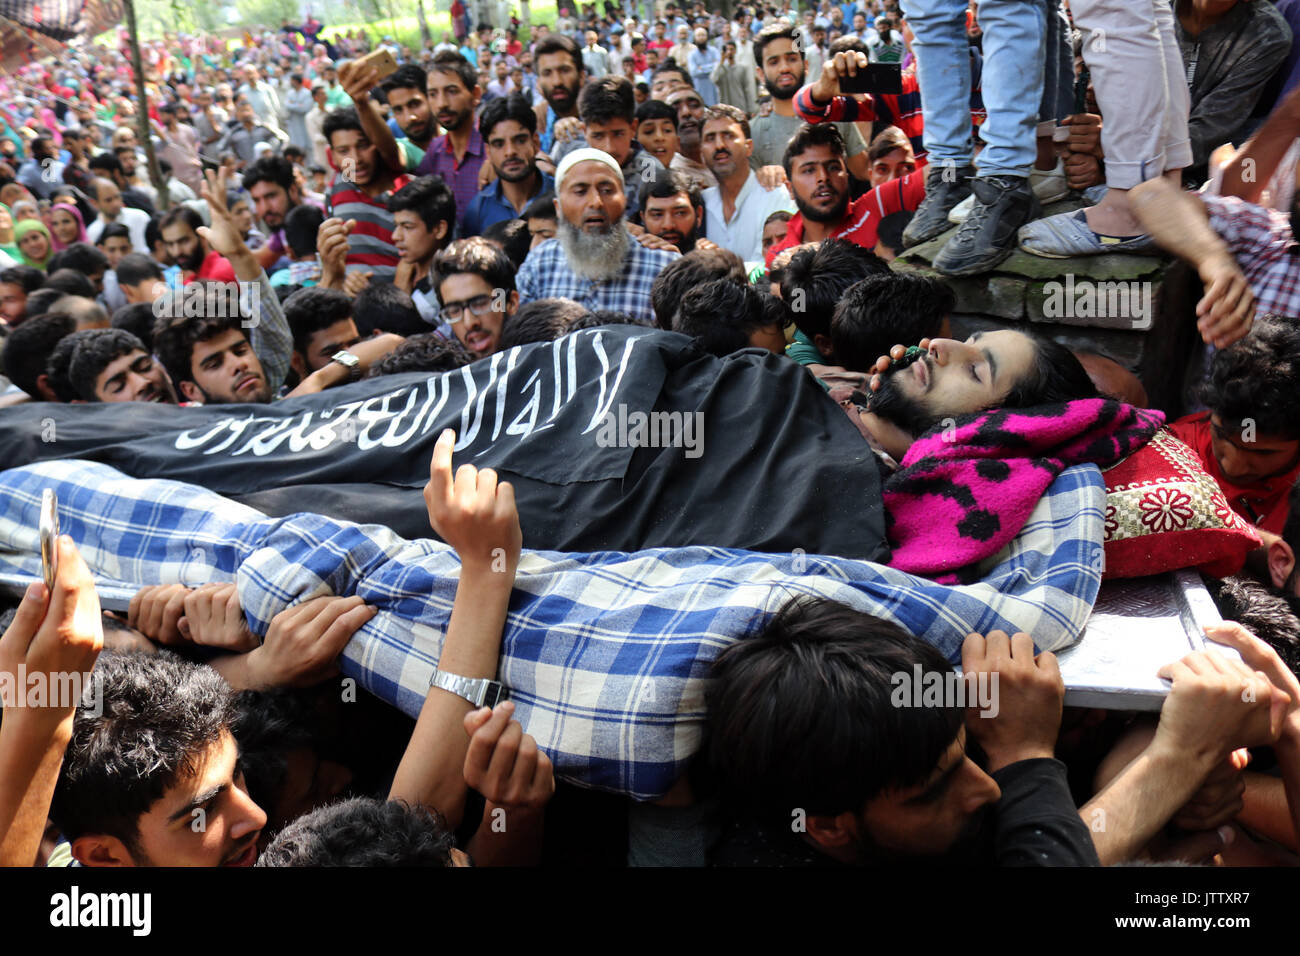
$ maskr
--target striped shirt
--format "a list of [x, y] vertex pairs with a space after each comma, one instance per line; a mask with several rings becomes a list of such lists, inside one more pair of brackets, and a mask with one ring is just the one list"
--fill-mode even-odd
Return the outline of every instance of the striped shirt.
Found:
[[346, 260], [347, 272], [371, 271], [374, 279], [383, 282], [392, 282], [400, 256], [392, 240], [394, 224], [393, 214], [387, 209], [387, 203], [392, 194], [413, 180], [412, 176], [404, 174], [396, 177], [390, 190], [372, 198], [353, 183], [341, 176], [336, 176], [327, 198], [327, 215], [357, 222], [349, 238], [349, 250]]

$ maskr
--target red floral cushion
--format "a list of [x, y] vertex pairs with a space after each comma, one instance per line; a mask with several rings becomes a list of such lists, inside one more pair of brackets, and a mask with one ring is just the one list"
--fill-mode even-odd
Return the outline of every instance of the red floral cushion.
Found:
[[1193, 566], [1213, 577], [1224, 577], [1240, 571], [1248, 552], [1260, 545], [1260, 539], [1251, 525], [1233, 511], [1219, 486], [1203, 467], [1197, 455], [1187, 445], [1162, 428], [1146, 446], [1103, 473], [1107, 489], [1104, 578], [1135, 577]]

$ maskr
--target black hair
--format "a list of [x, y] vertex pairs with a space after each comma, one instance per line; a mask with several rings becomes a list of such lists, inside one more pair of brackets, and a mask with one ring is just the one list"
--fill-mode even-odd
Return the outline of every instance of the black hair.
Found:
[[354, 107], [342, 107], [329, 111], [322, 122], [322, 135], [327, 143], [332, 147], [332, 134], [337, 131], [354, 131], [365, 134], [357, 111]]
[[130, 230], [124, 223], [116, 222], [107, 225], [103, 228], [95, 244], [97, 246], [102, 246], [107, 240], [117, 238], [131, 240]]
[[[108, 179], [116, 184], [116, 175], [124, 173], [122, 164], [114, 151], [104, 151], [91, 157], [88, 162], [89, 169], [109, 173], [104, 178]], [[98, 199], [97, 192], [94, 197]]]
[[74, 331], [75, 323], [70, 316], [33, 313], [27, 320], [12, 330], [4, 342], [3, 351], [0, 355], [5, 376], [26, 393], [38, 401], [44, 400], [36, 386], [37, 379], [43, 374], [49, 357], [60, 341]]
[[676, 73], [682, 77], [684, 83], [693, 88], [693, 81], [689, 73], [672, 58], [668, 57], [655, 69], [651, 76], [652, 83], [656, 79], [662, 74], [667, 73]]
[[629, 325], [644, 327], [648, 327], [649, 323], [632, 317], [624, 313], [607, 310], [597, 310], [590, 312], [586, 312], [571, 321], [566, 328], [566, 333], [608, 326]]
[[675, 130], [679, 128], [679, 118], [677, 110], [660, 100], [648, 100], [637, 106], [635, 113], [635, 123], [638, 127], [641, 123], [653, 120], [670, 120]]
[[369, 797], [355, 797], [313, 811], [300, 817], [278, 832], [257, 861], [258, 867], [452, 867], [453, 834], [443, 820], [428, 808]]
[[406, 336], [430, 332], [430, 325], [421, 316], [417, 306], [409, 294], [392, 283], [371, 283], [364, 288], [354, 301], [352, 315], [360, 335], [366, 337], [378, 331]]
[[724, 278], [742, 285], [747, 284], [747, 275], [743, 260], [733, 252], [721, 248], [712, 250], [696, 249], [666, 265], [656, 277], [651, 287], [651, 302], [658, 328], [670, 330], [674, 327], [673, 318], [687, 290], [712, 280]]
[[492, 131], [499, 123], [510, 120], [517, 122], [531, 133], [537, 133], [537, 119], [536, 114], [525, 98], [519, 92], [511, 92], [507, 96], [494, 99], [483, 107], [479, 116], [479, 129], [481, 137], [485, 142], [490, 139]]
[[703, 208], [702, 192], [697, 182], [680, 171], [663, 169], [655, 172], [640, 186], [639, 203], [643, 216], [647, 199], [651, 198], [664, 199], [683, 193], [687, 195], [692, 207], [698, 210]]
[[538, 42], [534, 50], [534, 65], [538, 64], [542, 56], [554, 54], [560, 52], [567, 53], [572, 58], [576, 72], [581, 75], [585, 70], [580, 46], [570, 37], [557, 33], [550, 33], [547, 37]]
[[789, 823], [795, 807], [812, 816], [859, 815], [867, 803], [887, 790], [915, 787], [930, 777], [964, 725], [964, 711], [956, 706], [897, 707], [892, 703], [894, 674], [951, 673], [952, 667], [939, 650], [889, 622], [834, 601], [801, 597], [788, 602], [757, 635], [745, 637], [728, 647], [713, 664], [706, 708], [709, 724], [708, 756], [724, 803], [770, 821]]
[[891, 271], [864, 279], [847, 288], [836, 305], [830, 328], [833, 362], [849, 370], [867, 373], [879, 356], [886, 355], [895, 343], [914, 344], [924, 338], [936, 336], [940, 333], [944, 317], [950, 315], [955, 306], [955, 296], [947, 284], [932, 277]]
[[765, 47], [776, 40], [784, 38], [793, 41], [794, 49], [802, 55], [802, 41], [795, 29], [791, 24], [783, 20], [779, 20], [760, 30], [752, 42], [754, 61], [760, 71], [762, 70]]
[[46, 265], [47, 272], [51, 273], [64, 269], [69, 269], [87, 275], [108, 270], [109, 261], [104, 252], [88, 242], [75, 242], [53, 255]]
[[1209, 583], [1210, 592], [1223, 619], [1239, 623], [1274, 649], [1285, 664], [1293, 672], [1300, 675], [1300, 599], [1293, 594], [1270, 588], [1244, 575]]
[[75, 342], [67, 369], [67, 379], [77, 397], [87, 402], [98, 401], [94, 388], [95, 380], [109, 364], [118, 358], [136, 351], [147, 352], [144, 343], [134, 335], [123, 329], [112, 328], [88, 330], [74, 333], [60, 343], [59, 348], [70, 342]]
[[440, 305], [442, 305], [441, 290], [442, 281], [449, 276], [457, 274], [475, 274], [483, 278], [490, 287], [508, 292], [515, 291], [515, 266], [505, 253], [481, 237], [471, 237], [455, 241], [437, 254], [433, 262], [433, 286]]
[[701, 133], [705, 124], [711, 120], [721, 120], [739, 125], [746, 139], [752, 139], [751, 127], [747, 116], [743, 111], [729, 104], [721, 103], [707, 108], [700, 122]]
[[379, 84], [378, 90], [384, 101], [394, 90], [408, 88], [415, 89], [422, 95], [426, 95], [427, 83], [427, 74], [423, 68], [412, 63], [408, 63], [400, 65], [397, 70], [387, 77]]
[[1292, 440], [1300, 438], [1300, 330], [1293, 319], [1264, 314], [1256, 320], [1250, 333], [1229, 347], [1216, 352], [1210, 363], [1209, 374], [1201, 390], [1201, 400], [1227, 427], [1235, 427], [1247, 419], [1254, 420], [1257, 434]]
[[789, 140], [782, 158], [782, 165], [788, 178], [792, 176], [794, 160], [808, 150], [818, 146], [828, 146], [833, 154], [843, 157], [846, 153], [845, 143], [837, 127], [832, 123], [809, 124], [804, 122]]
[[52, 800], [50, 816], [70, 841], [91, 833], [115, 836], [135, 853], [139, 818], [184, 774], [193, 770], [209, 748], [227, 733], [233, 715], [230, 690], [220, 676], [209, 667], [190, 663], [164, 650], [156, 655], [125, 653], [101, 653], [91, 679], [100, 683], [96, 701], [83, 700], [75, 715], [72, 732]]
[[578, 112], [583, 123], [597, 123], [604, 124], [620, 118], [634, 124], [636, 107], [633, 85], [624, 77], [611, 75], [589, 81], [583, 88], [578, 99]]
[[323, 211], [308, 202], [293, 207], [284, 218], [283, 223], [285, 242], [295, 257], [303, 257], [317, 253], [317, 237], [319, 229], [325, 218]]
[[133, 286], [150, 279], [162, 280], [164, 275], [162, 267], [151, 257], [143, 253], [131, 252], [121, 258], [114, 270], [119, 285], [129, 285]]
[[371, 367], [367, 377], [415, 372], [437, 373], [450, 371], [473, 363], [477, 358], [457, 339], [446, 339], [434, 332], [423, 332], [408, 337], [397, 348]]
[[567, 333], [569, 324], [586, 313], [587, 309], [571, 299], [557, 298], [544, 298], [531, 301], [520, 306], [515, 313], [506, 318], [502, 327], [499, 352], [513, 347], [538, 342], [552, 341]]
[[287, 194], [294, 184], [293, 164], [285, 157], [270, 153], [247, 166], [242, 178], [243, 190], [248, 191], [261, 182], [269, 182], [283, 188]]
[[429, 66], [429, 71], [447, 72], [456, 73], [467, 90], [473, 90], [478, 84], [477, 70], [464, 56], [457, 52], [445, 50], [435, 55]]
[[43, 287], [28, 295], [25, 311], [25, 315], [32, 316], [44, 314], [48, 312], [61, 300], [69, 296], [62, 289]]
[[150, 216], [148, 223], [146, 224], [144, 238], [147, 245], [150, 251], [154, 251], [162, 240], [161, 235], [161, 224], [164, 213], [156, 212]]
[[[68, 315], [78, 325], [95, 325], [106, 326], [109, 320], [108, 311], [93, 298], [86, 296], [60, 293], [60, 297], [48, 307], [50, 312]], [[42, 289], [36, 295], [46, 292], [56, 292], [60, 290]]]
[[293, 336], [294, 350], [305, 356], [311, 336], [336, 323], [352, 317], [354, 304], [351, 296], [341, 290], [321, 287], [302, 288], [283, 303], [283, 310]]
[[1028, 373], [1016, 383], [998, 406], [1006, 408], [1025, 408], [1043, 405], [1053, 405], [1079, 399], [1096, 398], [1099, 394], [1095, 385], [1079, 360], [1069, 348], [1048, 337], [1034, 333], [1024, 332], [1034, 343], [1034, 358]]
[[773, 324], [758, 292], [748, 285], [742, 285], [728, 279], [716, 279], [687, 290], [673, 321], [673, 329], [693, 338], [705, 352], [720, 356], [751, 347], [750, 336], [754, 330]]
[[151, 350], [153, 324], [156, 318], [152, 303], [142, 302], [122, 306], [113, 313], [110, 321], [113, 328], [126, 330], [141, 341], [146, 351]]
[[796, 326], [810, 339], [819, 334], [828, 336], [835, 307], [843, 293], [851, 286], [869, 276], [889, 272], [889, 266], [871, 251], [845, 240], [827, 239], [814, 248], [798, 249], [782, 269], [780, 282], [781, 296], [791, 310]]
[[193, 231], [197, 234], [197, 230], [204, 225], [202, 218], [197, 211], [188, 206], [180, 205], [173, 207], [162, 215], [159, 225], [160, 236], [163, 230], [178, 222], [183, 222]]
[[517, 269], [521, 266], [530, 251], [532, 236], [524, 219], [505, 219], [488, 226], [481, 234], [484, 239], [500, 245]]
[[1282, 532], [1282, 539], [1291, 547], [1293, 552], [1300, 558], [1300, 481], [1293, 484], [1289, 494], [1288, 513]]
[[544, 219], [557, 221], [557, 213], [554, 205], [555, 193], [553, 189], [544, 192], [534, 199], [526, 208], [521, 215], [521, 219]]
[[449, 240], [454, 231], [456, 223], [456, 205], [454, 195], [440, 175], [426, 175], [413, 180], [391, 195], [388, 201], [389, 212], [414, 211], [429, 230], [434, 231], [440, 222], [445, 222], [448, 227], [444, 240]]
[[0, 270], [0, 283], [16, 285], [22, 288], [24, 292], [30, 294], [40, 288], [45, 281], [46, 273], [33, 267], [22, 265], [16, 265]]
[[51, 273], [46, 280], [44, 288], [56, 290], [69, 295], [93, 299], [96, 295], [93, 283], [86, 276], [81, 273], [69, 268], [60, 268]]
[[319, 736], [316, 713], [309, 698], [292, 689], [280, 688], [267, 691], [244, 690], [233, 695], [233, 716], [230, 728], [239, 748], [241, 768], [250, 800], [269, 812], [276, 804], [288, 770], [287, 754], [291, 751], [306, 748], [314, 750]]

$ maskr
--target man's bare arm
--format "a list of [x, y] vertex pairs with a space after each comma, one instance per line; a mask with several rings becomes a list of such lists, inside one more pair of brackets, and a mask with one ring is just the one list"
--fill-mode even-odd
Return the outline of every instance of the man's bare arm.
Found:
[[370, 91], [378, 85], [380, 80], [377, 70], [369, 64], [360, 60], [354, 60], [342, 63], [338, 69], [339, 83], [353, 100], [364, 134], [378, 150], [385, 163], [394, 175], [400, 174], [405, 167], [394, 135], [387, 125], [370, 95]]
[[1252, 138], [1242, 146], [1224, 168], [1221, 189], [1221, 195], [1236, 196], [1252, 203], [1258, 203], [1262, 193], [1277, 170], [1282, 159], [1300, 133], [1300, 87], [1280, 102]]
[[1204, 341], [1218, 348], [1224, 348], [1246, 335], [1252, 326], [1255, 312], [1254, 294], [1227, 244], [1212, 229], [1203, 203], [1160, 177], [1140, 184], [1128, 193], [1134, 213], [1159, 246], [1195, 267], [1205, 286], [1205, 294], [1197, 304], [1198, 328]]

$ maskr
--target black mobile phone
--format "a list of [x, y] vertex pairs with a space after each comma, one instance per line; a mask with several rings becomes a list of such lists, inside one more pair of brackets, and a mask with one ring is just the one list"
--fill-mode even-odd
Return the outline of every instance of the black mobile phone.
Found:
[[902, 92], [901, 75], [901, 68], [900, 64], [870, 63], [864, 67], [860, 67], [855, 75], [840, 77], [840, 91], [846, 94], [863, 94], [867, 93], [898, 94]]

